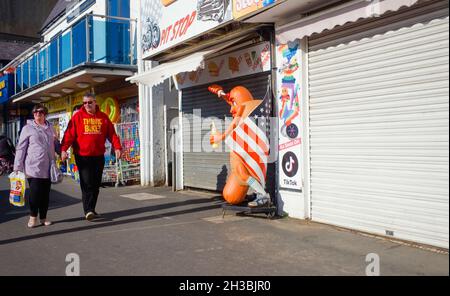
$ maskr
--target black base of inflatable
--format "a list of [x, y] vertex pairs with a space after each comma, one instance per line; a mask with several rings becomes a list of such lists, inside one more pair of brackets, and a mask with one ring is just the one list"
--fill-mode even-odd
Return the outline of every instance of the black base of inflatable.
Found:
[[230, 211], [239, 212], [236, 214], [241, 215], [248, 215], [261, 214], [265, 214], [267, 218], [271, 219], [275, 217], [277, 212], [277, 208], [272, 204], [256, 207], [248, 207], [246, 203], [241, 205], [233, 205], [226, 203], [222, 205], [222, 211], [223, 209], [222, 217], [224, 218], [227, 211]]

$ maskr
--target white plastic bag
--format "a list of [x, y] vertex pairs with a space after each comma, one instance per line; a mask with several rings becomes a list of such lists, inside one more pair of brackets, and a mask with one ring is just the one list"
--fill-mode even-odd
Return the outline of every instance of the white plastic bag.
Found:
[[10, 195], [9, 199], [11, 204], [15, 206], [21, 207], [25, 206], [25, 199], [26, 179], [25, 174], [22, 172], [13, 172], [9, 175], [10, 183]]
[[64, 177], [61, 171], [56, 165], [55, 161], [52, 161], [51, 165], [50, 166], [50, 175], [51, 183], [54, 184], [58, 184], [62, 182]]

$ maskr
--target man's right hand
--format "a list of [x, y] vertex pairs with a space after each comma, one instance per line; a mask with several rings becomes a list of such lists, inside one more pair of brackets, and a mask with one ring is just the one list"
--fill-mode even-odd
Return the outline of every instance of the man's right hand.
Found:
[[63, 162], [67, 160], [68, 158], [68, 153], [66, 151], [62, 151], [61, 155], [61, 159]]

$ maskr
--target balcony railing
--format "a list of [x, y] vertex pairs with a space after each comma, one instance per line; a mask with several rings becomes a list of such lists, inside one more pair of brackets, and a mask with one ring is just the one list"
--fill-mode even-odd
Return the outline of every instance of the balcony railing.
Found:
[[91, 63], [115, 65], [127, 65], [131, 66], [136, 65], [137, 60], [136, 41], [136, 20], [132, 20], [118, 17], [103, 16], [88, 14], [61, 33], [54, 37], [51, 41], [44, 43], [37, 49], [34, 52], [30, 53], [28, 58], [16, 67], [15, 76], [15, 90], [14, 94], [19, 94], [56, 76], [72, 69], [77, 66], [84, 64]]

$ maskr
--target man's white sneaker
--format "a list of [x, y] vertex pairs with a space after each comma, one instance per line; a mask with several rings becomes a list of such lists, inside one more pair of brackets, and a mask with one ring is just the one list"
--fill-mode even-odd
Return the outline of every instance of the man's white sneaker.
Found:
[[85, 220], [91, 221], [95, 218], [95, 214], [92, 212], [88, 212], [85, 217], [87, 219]]

